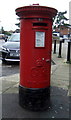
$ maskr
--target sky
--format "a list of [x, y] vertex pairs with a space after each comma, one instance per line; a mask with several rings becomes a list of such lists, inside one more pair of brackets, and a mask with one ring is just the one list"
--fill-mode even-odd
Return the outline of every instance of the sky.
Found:
[[19, 7], [26, 6], [39, 3], [39, 5], [44, 6], [52, 7], [56, 9], [60, 12], [68, 11], [67, 12], [66, 17], [69, 18], [69, 3], [71, 0], [1, 0], [0, 3], [0, 30], [2, 26], [4, 29], [5, 30], [9, 31], [10, 30], [14, 30], [18, 28], [15, 24], [20, 22], [19, 21], [17, 18], [18, 18], [18, 17], [15, 12], [15, 9]]

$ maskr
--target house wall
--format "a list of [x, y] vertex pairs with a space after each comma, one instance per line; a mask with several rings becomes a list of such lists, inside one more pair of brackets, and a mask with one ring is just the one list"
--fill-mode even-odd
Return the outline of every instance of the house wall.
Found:
[[57, 27], [55, 31], [58, 32], [59, 32], [63, 35], [69, 35], [67, 34], [71, 33], [71, 29], [67, 28], [66, 28], [62, 26], [60, 31]]
[[71, 24], [71, 0], [69, 3], [69, 24]]

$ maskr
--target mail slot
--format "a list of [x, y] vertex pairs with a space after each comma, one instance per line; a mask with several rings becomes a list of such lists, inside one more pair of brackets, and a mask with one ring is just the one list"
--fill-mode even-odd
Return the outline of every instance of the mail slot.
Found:
[[44, 106], [46, 99], [49, 99], [50, 93], [50, 85], [51, 67], [51, 59], [52, 41], [52, 22], [53, 16], [54, 18], [57, 13], [57, 10], [53, 8], [37, 5], [33, 4], [35, 5], [21, 7], [16, 9], [16, 13], [20, 18], [20, 77], [19, 94], [19, 102], [21, 106], [27, 108], [35, 110], [38, 109], [40, 110], [42, 107], [44, 110]]

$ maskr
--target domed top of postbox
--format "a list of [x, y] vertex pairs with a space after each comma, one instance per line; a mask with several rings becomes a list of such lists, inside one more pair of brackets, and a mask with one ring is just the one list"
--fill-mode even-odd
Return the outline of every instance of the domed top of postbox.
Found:
[[44, 6], [40, 6], [39, 4], [33, 4], [33, 5], [21, 7], [16, 9], [16, 15], [17, 15], [21, 18], [34, 18], [35, 16], [35, 18], [39, 17], [43, 17], [48, 18], [46, 17], [51, 18], [52, 18], [57, 14], [57, 10], [53, 8]]

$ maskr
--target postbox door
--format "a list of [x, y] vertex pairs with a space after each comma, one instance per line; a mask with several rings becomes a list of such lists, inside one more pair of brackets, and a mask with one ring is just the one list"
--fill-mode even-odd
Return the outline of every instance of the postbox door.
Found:
[[[51, 61], [51, 57], [52, 35], [52, 31], [51, 33], [52, 29], [51, 24], [53, 22], [49, 21], [47, 22], [48, 26], [33, 26], [33, 21], [30, 20], [32, 19], [22, 20], [21, 21], [22, 26], [25, 26], [23, 27], [21, 27], [21, 39], [22, 39], [20, 44], [22, 49], [19, 51], [21, 51], [20, 60], [21, 61], [20, 64], [21, 64], [20, 67], [20, 80], [21, 78], [20, 84], [23, 86], [30, 88], [42, 88], [49, 87], [50, 85], [50, 77]], [[22, 31], [27, 31], [27, 34], [24, 34], [26, 33]], [[29, 28], [28, 26], [29, 24]]]
[[33, 67], [31, 69], [31, 81], [33, 85], [34, 88], [36, 86], [40, 88], [41, 86], [44, 87], [44, 86], [46, 87], [50, 86], [50, 76], [51, 62], [51, 37], [48, 36], [50, 36], [50, 32], [47, 30], [34, 30], [34, 43], [33, 56], [34, 54], [33, 59], [32, 65]]

